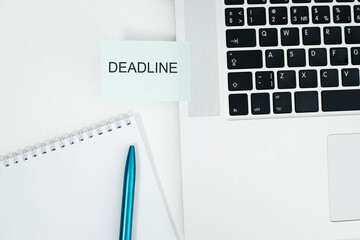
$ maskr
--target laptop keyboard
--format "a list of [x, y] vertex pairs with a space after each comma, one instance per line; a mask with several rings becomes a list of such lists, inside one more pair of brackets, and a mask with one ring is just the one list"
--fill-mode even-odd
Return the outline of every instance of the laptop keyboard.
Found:
[[359, 77], [360, 55], [360, 2], [346, 0], [225, 0], [224, 10], [225, 16], [227, 59], [227, 69], [229, 115], [246, 118], [288, 116], [314, 115], [354, 113], [360, 109], [360, 82]]

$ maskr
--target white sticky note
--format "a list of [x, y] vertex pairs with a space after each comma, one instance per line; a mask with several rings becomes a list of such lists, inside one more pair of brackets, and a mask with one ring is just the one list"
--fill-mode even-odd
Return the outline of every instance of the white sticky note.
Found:
[[190, 100], [190, 50], [189, 43], [185, 42], [161, 41], [101, 41], [101, 95], [103, 100], [112, 102], [123, 101], [185, 101]]

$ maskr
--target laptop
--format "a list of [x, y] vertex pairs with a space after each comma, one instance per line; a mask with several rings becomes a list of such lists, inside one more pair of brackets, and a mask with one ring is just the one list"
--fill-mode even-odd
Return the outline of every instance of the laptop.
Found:
[[278, 240], [299, 239], [324, 239], [331, 240], [360, 239], [360, 155], [358, 149], [360, 145], [360, 91], [359, 81], [360, 47], [360, 2], [352, 0], [176, 0], [175, 4], [176, 12], [177, 41], [190, 41], [192, 64], [191, 101], [180, 103], [181, 144], [185, 234], [187, 240], [210, 239], [274, 239]]

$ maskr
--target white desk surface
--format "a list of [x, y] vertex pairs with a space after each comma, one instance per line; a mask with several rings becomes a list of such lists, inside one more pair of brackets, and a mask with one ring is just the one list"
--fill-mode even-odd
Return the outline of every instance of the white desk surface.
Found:
[[[75, 55], [72, 43], [79, 44], [76, 40], [77, 31], [64, 32], [64, 37], [51, 32], [52, 26], [60, 21], [70, 21], [66, 16], [60, 20], [50, 15], [43, 19], [45, 13], [39, 14], [44, 10], [22, 5], [27, 1], [9, 1], [5, 0], [0, 2], [0, 29], [1, 33], [0, 46], [0, 110], [0, 156], [8, 153], [81, 128], [124, 112], [130, 112], [136, 115], [150, 149], [150, 154], [157, 168], [158, 172], [172, 218], [179, 236], [183, 240], [183, 229], [179, 133], [178, 104], [173, 102], [133, 103], [105, 103], [100, 100], [99, 57], [99, 52], [90, 52], [85, 49], [80, 49]], [[56, 8], [64, 10], [81, 9], [81, 3], [85, 6], [84, 11], [94, 16], [94, 21], [90, 23], [95, 31], [102, 31], [101, 25], [96, 22], [116, 20], [123, 21], [120, 28], [116, 29], [112, 32], [107, 30], [102, 32], [108, 39], [131, 40], [175, 40], [174, 2], [170, 0], [121, 0], [117, 1], [108, 0], [104, 1], [92, 1], [93, 5], [90, 10], [86, 7], [90, 1], [68, 1], [48, 2], [47, 8]], [[53, 58], [54, 65], [69, 58], [76, 62], [76, 66], [69, 66], [70, 72], [66, 73], [56, 68], [41, 68], [42, 61], [48, 61], [31, 50], [41, 46], [42, 51], [47, 52], [47, 45], [51, 43], [59, 44]], [[37, 31], [42, 31], [41, 26], [48, 27], [49, 33], [49, 38], [40, 43], [35, 35]], [[30, 27], [22, 23], [27, 17], [31, 17], [31, 21], [45, 21], [44, 25], [35, 24]], [[85, 57], [94, 58], [93, 65], [81, 66], [82, 61]], [[79, 29], [79, 33], [82, 37], [92, 31], [89, 25], [86, 32]], [[81, 22], [81, 12], [79, 12], [74, 24]], [[76, 76], [72, 75], [72, 79], [67, 78], [77, 68]], [[38, 79], [36, 75], [38, 69], [42, 69]], [[64, 15], [59, 9], [59, 18]], [[98, 47], [98, 42], [94, 42], [94, 48]], [[106, 14], [110, 8], [111, 14]], [[56, 41], [60, 36], [62, 41]], [[115, 7], [109, 8], [112, 3]], [[14, 17], [8, 22], [10, 16]], [[116, 15], [118, 19], [111, 18]], [[9, 41], [15, 35], [15, 39]]]

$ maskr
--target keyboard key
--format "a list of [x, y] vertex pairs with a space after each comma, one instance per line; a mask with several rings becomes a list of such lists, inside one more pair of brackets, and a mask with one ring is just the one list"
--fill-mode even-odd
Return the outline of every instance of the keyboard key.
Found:
[[327, 64], [327, 58], [326, 49], [324, 48], [310, 48], [309, 51], [309, 65], [312, 66], [326, 66]]
[[270, 71], [264, 71], [262, 72], [256, 72], [255, 76], [256, 82], [256, 89], [259, 90], [274, 89], [274, 72]]
[[273, 93], [273, 110], [275, 114], [290, 113], [292, 112], [292, 106], [291, 97], [291, 93], [289, 92], [280, 92], [276, 93]]
[[293, 3], [307, 3], [311, 2], [311, 0], [293, 0]]
[[313, 23], [318, 24], [330, 23], [330, 10], [329, 6], [313, 6], [312, 9], [312, 19]]
[[285, 7], [270, 7], [269, 10], [269, 23], [272, 25], [284, 25], [288, 23], [287, 12], [287, 8]]
[[301, 88], [314, 88], [318, 86], [317, 79], [317, 71], [315, 70], [302, 70], [300, 71], [299, 72], [299, 84]]
[[238, 29], [236, 30], [227, 30], [226, 33], [227, 48], [238, 47], [252, 47], [256, 46], [256, 34], [255, 29]]
[[266, 4], [266, 0], [247, 0], [248, 4]]
[[225, 4], [228, 5], [229, 5], [244, 4], [244, 0], [225, 0]]
[[309, 22], [309, 14], [308, 7], [304, 6], [300, 6], [302, 7], [292, 7], [290, 8], [291, 12], [291, 23], [294, 24], [308, 24]]
[[330, 61], [331, 65], [335, 66], [340, 65], [348, 65], [348, 55], [347, 48], [331, 48], [330, 51]]
[[314, 91], [310, 91], [306, 92], [295, 92], [295, 112], [299, 113], [312, 112], [317, 112], [319, 111], [318, 96], [318, 92]]
[[359, 51], [360, 53], [360, 47], [355, 47], [351, 48], [351, 56], [352, 64], [355, 65], [360, 65], [360, 56]]
[[282, 50], [266, 50], [265, 54], [266, 58], [266, 66], [267, 68], [284, 67], [284, 51]]
[[229, 95], [229, 113], [231, 116], [242, 115], [248, 115], [248, 99], [247, 94], [233, 94]]
[[299, 45], [299, 29], [297, 28], [282, 28], [281, 31], [281, 44], [284, 46], [292, 46]]
[[283, 3], [284, 4], [289, 3], [289, 0], [270, 0], [270, 3], [276, 4], [280, 4]]
[[248, 21], [248, 25], [265, 25], [266, 23], [266, 17], [265, 8], [261, 7], [262, 8], [249, 8], [248, 7], [247, 12], [248, 18], [247, 16]]
[[277, 29], [273, 28], [269, 28], [267, 29], [259, 29], [259, 34], [260, 46], [277, 46], [278, 44], [278, 40]]
[[339, 27], [324, 27], [324, 43], [327, 44], [340, 44], [342, 43], [341, 28]]
[[281, 89], [289, 89], [296, 88], [296, 74], [294, 70], [289, 70], [287, 71], [279, 71], [277, 72], [278, 88]]
[[270, 112], [270, 100], [269, 93], [259, 93], [257, 94], [251, 94], [251, 110], [253, 115], [264, 114], [269, 114]]
[[262, 51], [260, 50], [250, 50], [248, 51], [229, 51], [227, 54], [227, 63], [228, 69], [239, 69], [258, 68], [263, 68]]
[[244, 24], [244, 9], [242, 8], [229, 8], [225, 9], [225, 18], [226, 26], [243, 26]]
[[324, 87], [338, 87], [339, 85], [338, 74], [338, 70], [336, 69], [324, 69], [320, 71], [321, 82], [321, 86]]
[[303, 44], [306, 45], [318, 45], [321, 43], [320, 40], [320, 28], [318, 27], [305, 27], [302, 29], [303, 35]]
[[287, 56], [288, 66], [291, 67], [303, 67], [306, 65], [305, 54], [305, 50], [303, 49], [288, 49], [287, 52]]
[[345, 86], [359, 86], [360, 82], [359, 81], [359, 69], [357, 68], [351, 68], [349, 69], [342, 69], [342, 85]]
[[360, 90], [356, 89], [358, 90], [340, 90], [326, 91], [322, 91], [322, 109], [324, 112], [335, 111], [347, 111], [360, 110]]
[[338, 2], [354, 2], [354, 0], [335, 0]]
[[228, 73], [228, 87], [229, 91], [249, 90], [252, 90], [253, 87], [252, 74], [251, 72], [237, 72], [235, 73]]
[[334, 23], [350, 23], [351, 21], [351, 13], [350, 6], [334, 6], [333, 9], [333, 13]]
[[316, 3], [320, 3], [318, 2], [323, 3], [328, 2], [329, 3], [334, 1], [332, 0], [315, 0]]
[[354, 18], [356, 23], [360, 23], [360, 5], [356, 5], [355, 7], [354, 5]]
[[353, 26], [351, 27], [345, 27], [345, 42], [348, 44], [359, 44], [360, 42], [360, 26]]

